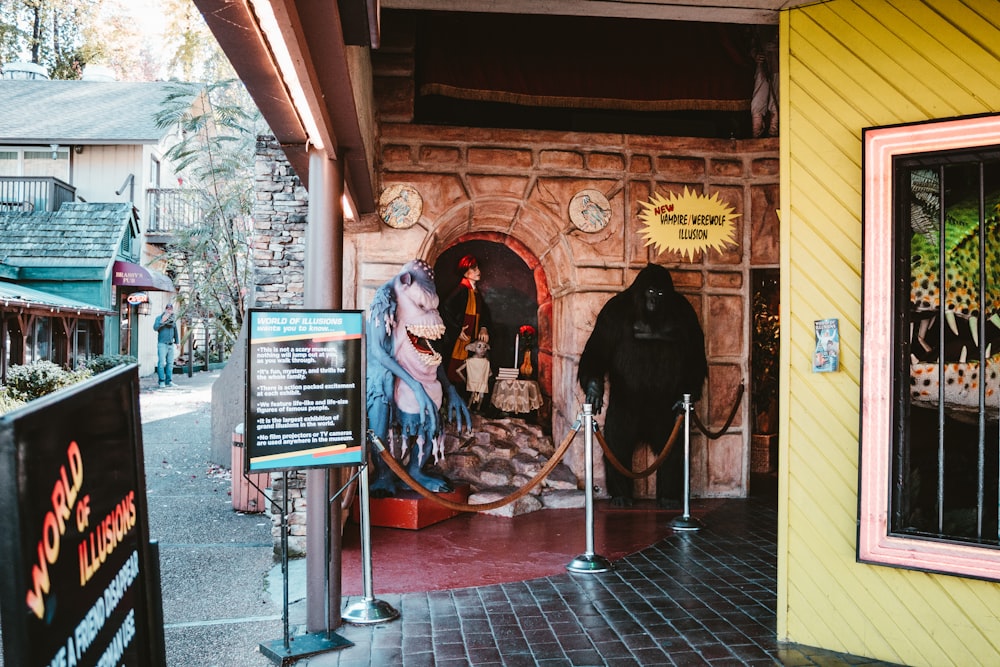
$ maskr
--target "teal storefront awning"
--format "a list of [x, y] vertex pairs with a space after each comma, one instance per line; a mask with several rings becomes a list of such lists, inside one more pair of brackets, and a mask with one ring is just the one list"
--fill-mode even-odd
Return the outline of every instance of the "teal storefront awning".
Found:
[[0, 281], [0, 307], [28, 308], [37, 310], [46, 308], [57, 314], [88, 314], [106, 316], [114, 315], [114, 311], [101, 307], [17, 284]]

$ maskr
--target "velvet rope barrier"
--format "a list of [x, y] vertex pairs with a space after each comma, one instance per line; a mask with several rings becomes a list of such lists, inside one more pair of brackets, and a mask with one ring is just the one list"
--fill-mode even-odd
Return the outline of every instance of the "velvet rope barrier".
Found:
[[727, 431], [731, 425], [735, 417], [745, 390], [744, 383], [740, 383], [737, 396], [730, 414], [724, 426], [719, 431], [713, 432], [709, 432], [701, 422], [697, 414], [692, 411], [693, 419], [695, 425], [708, 439], [713, 440], [717, 439]]
[[498, 508], [515, 501], [525, 495], [547, 477], [558, 464], [564, 456], [581, 427], [579, 420], [572, 428], [570, 432], [551, 458], [529, 482], [514, 492], [500, 499], [487, 503], [470, 504], [466, 503], [459, 503], [442, 498], [436, 493], [431, 491], [412, 478], [409, 474], [390, 453], [380, 438], [369, 432], [369, 436], [383, 460], [390, 469], [411, 488], [420, 495], [448, 509], [465, 512], [484, 511]]
[[677, 416], [674, 427], [668, 440], [654, 461], [644, 470], [640, 472], [634, 472], [627, 468], [614, 456], [600, 431], [595, 431], [596, 436], [607, 459], [616, 470], [625, 476], [630, 479], [641, 479], [647, 477], [657, 470], [662, 464], [672, 449], [676, 442], [684, 417], [683, 413]]
[[[641, 479], [649, 476], [660, 467], [674, 445], [680, 430], [684, 415], [678, 414], [673, 430], [667, 442], [655, 460], [644, 470], [640, 472], [634, 472], [624, 466], [614, 455], [600, 431], [596, 431], [597, 437], [606, 458], [616, 470], [630, 479]], [[696, 413], [691, 412], [695, 424], [704, 435], [712, 440], [717, 439], [728, 430], [734, 419], [743, 396], [745, 388], [743, 382], [739, 386], [737, 396], [730, 414], [724, 426], [718, 432], [709, 432], [701, 422]]]

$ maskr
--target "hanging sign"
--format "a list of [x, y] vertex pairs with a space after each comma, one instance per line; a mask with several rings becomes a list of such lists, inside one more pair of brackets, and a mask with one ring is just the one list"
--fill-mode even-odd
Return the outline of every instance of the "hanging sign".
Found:
[[361, 311], [338, 311], [260, 310], [250, 309], [247, 377], [246, 472], [262, 472], [274, 470], [355, 465], [363, 462], [365, 382], [363, 363], [363, 315]]
[[681, 254], [690, 262], [695, 254], [713, 249], [721, 252], [726, 245], [736, 245], [735, 234], [735, 220], [740, 214], [734, 213], [732, 207], [718, 199], [718, 193], [710, 197], [698, 194], [685, 187], [681, 195], [670, 193], [665, 197], [657, 193], [651, 196], [649, 202], [639, 202], [645, 208], [640, 214], [640, 219], [646, 225], [642, 232], [646, 238], [646, 245], [654, 245], [658, 252], [675, 251]]

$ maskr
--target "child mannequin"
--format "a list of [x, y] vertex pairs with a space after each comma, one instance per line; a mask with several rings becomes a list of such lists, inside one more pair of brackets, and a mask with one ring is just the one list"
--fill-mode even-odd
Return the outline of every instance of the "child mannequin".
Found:
[[484, 395], [489, 392], [489, 379], [491, 375], [490, 362], [487, 355], [490, 348], [488, 331], [484, 328], [480, 328], [477, 338], [465, 346], [468, 356], [463, 364], [458, 368], [457, 372], [466, 381], [466, 388], [469, 393], [469, 407], [478, 409], [481, 405]]

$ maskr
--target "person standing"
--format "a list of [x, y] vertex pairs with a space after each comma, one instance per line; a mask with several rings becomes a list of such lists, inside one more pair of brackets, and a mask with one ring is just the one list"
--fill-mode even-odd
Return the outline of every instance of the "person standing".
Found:
[[173, 387], [172, 379], [174, 356], [174, 346], [179, 343], [179, 339], [172, 304], [167, 304], [163, 312], [155, 319], [153, 327], [157, 334], [157, 371], [159, 387]]

